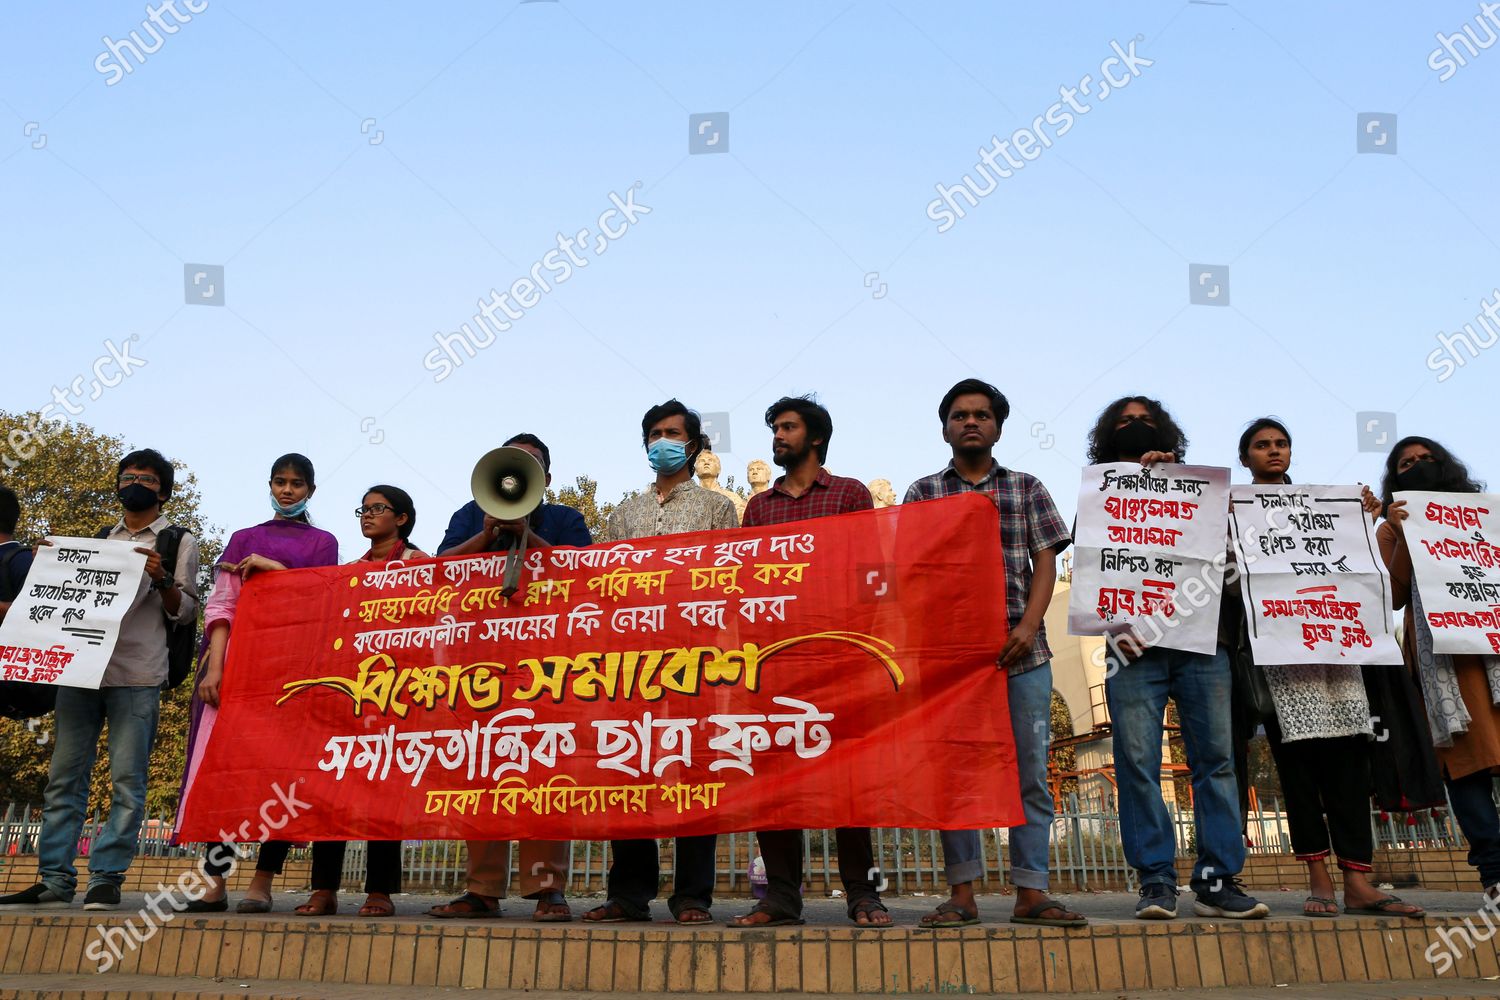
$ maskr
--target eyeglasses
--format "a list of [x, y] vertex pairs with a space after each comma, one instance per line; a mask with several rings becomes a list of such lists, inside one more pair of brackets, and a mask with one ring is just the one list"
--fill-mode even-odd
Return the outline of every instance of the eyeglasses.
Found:
[[154, 488], [159, 486], [160, 482], [159, 478], [153, 475], [126, 474], [121, 474], [118, 478], [118, 484], [121, 486], [126, 486], [137, 483], [150, 488]]
[[383, 503], [377, 503], [370, 505], [357, 507], [354, 511], [357, 517], [363, 517], [367, 515], [373, 515], [378, 516], [394, 510], [391, 506]]

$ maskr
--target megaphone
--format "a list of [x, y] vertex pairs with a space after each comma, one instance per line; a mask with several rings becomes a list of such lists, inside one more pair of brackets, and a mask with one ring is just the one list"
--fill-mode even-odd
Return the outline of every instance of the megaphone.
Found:
[[[529, 517], [542, 502], [546, 481], [545, 470], [535, 456], [520, 448], [505, 446], [490, 451], [477, 462], [471, 477], [471, 492], [479, 507], [487, 514], [500, 520], [521, 520]], [[520, 571], [531, 533], [529, 526], [514, 536], [508, 550], [501, 590], [502, 596], [509, 598], [519, 587]]]
[[529, 516], [542, 502], [547, 476], [540, 462], [530, 453], [520, 448], [507, 446], [488, 451], [477, 463], [471, 476], [471, 493], [481, 509], [493, 517], [504, 520], [517, 520]]

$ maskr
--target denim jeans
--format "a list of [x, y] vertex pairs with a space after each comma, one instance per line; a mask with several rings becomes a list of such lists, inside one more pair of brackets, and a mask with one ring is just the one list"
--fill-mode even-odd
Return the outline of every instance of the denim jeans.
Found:
[[1176, 884], [1175, 839], [1161, 784], [1164, 714], [1169, 695], [1176, 705], [1191, 776], [1198, 852], [1192, 878], [1194, 889], [1208, 888], [1214, 881], [1238, 875], [1245, 861], [1245, 843], [1240, 829], [1237, 786], [1233, 762], [1230, 704], [1232, 684], [1228, 653], [1221, 644], [1213, 655], [1154, 647], [1106, 679], [1106, 695], [1112, 723], [1121, 835], [1126, 859], [1139, 872], [1141, 884]]
[[79, 882], [74, 862], [88, 806], [89, 785], [103, 723], [107, 720], [112, 789], [108, 819], [89, 849], [89, 886], [105, 884], [119, 887], [137, 849], [140, 828], [144, 818], [148, 760], [157, 731], [161, 694], [160, 687], [107, 687], [96, 690], [59, 687], [55, 712], [55, 744], [44, 799], [43, 823], [38, 848], [41, 881], [57, 895], [71, 899]]
[[1483, 771], [1457, 779], [1444, 776], [1454, 817], [1469, 844], [1468, 863], [1476, 869], [1485, 888], [1500, 882], [1500, 817], [1494, 799], [1495, 780], [1489, 772]]
[[[1049, 855], [1049, 835], [1054, 815], [1054, 804], [1047, 778], [1048, 749], [1050, 738], [1052, 675], [1050, 661], [1027, 672], [1008, 676], [1008, 701], [1016, 752], [1025, 825], [1009, 828], [1010, 882], [1017, 887], [1046, 891], [1048, 887]], [[984, 875], [979, 831], [941, 831], [946, 879], [950, 886], [975, 881]]]

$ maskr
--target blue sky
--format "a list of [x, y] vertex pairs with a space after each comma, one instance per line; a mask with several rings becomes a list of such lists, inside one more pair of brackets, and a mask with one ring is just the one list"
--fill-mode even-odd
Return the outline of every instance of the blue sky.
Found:
[[[668, 395], [730, 418], [726, 474], [770, 453], [761, 411], [781, 394], [815, 391], [835, 415], [831, 470], [904, 485], [946, 462], [935, 406], [949, 384], [972, 373], [996, 382], [1013, 401], [1000, 460], [1040, 476], [1071, 515], [1087, 429], [1109, 399], [1129, 391], [1161, 396], [1191, 436], [1190, 461], [1232, 465], [1239, 430], [1264, 412], [1283, 416], [1295, 434], [1294, 478], [1309, 483], [1376, 477], [1382, 455], [1359, 449], [1357, 412], [1395, 413], [1395, 432], [1439, 437], [1493, 482], [1499, 477], [1492, 427], [1500, 348], [1486, 350], [1441, 382], [1426, 360], [1500, 286], [1500, 202], [1493, 183], [1500, 45], [1440, 81], [1428, 53], [1479, 14], [1478, 3], [1252, 4], [587, 3], [303, 4], [212, 0], [127, 74], [96, 70], [105, 42], [142, 34], [144, 3], [25, 4], [7, 11], [8, 57], [0, 66], [0, 318], [6, 357], [0, 409], [37, 409], [125, 337], [146, 365], [84, 406], [78, 419], [183, 460], [200, 475], [209, 519], [229, 530], [265, 519], [268, 463], [285, 450], [308, 453], [320, 472], [312, 513], [358, 555], [354, 508], [365, 485], [386, 480], [410, 489], [419, 507], [418, 545], [434, 546], [479, 454], [518, 429], [538, 433], [552, 445], [556, 480], [593, 475], [607, 500], [650, 479], [637, 432], [640, 413]], [[442, 382], [422, 364], [437, 334], [457, 331], [492, 289], [505, 289], [636, 185], [639, 220]], [[1136, 52], [1151, 61], [941, 234], [926, 211], [935, 189], [973, 175], [979, 148], [1027, 126], [1137, 35]], [[1228, 266], [1230, 306], [1189, 304], [1190, 264]], [[1395, 155], [1355, 152], [1358, 114], [1396, 115]], [[222, 265], [224, 306], [186, 303], [186, 265]], [[689, 115], [726, 113], [723, 153], [689, 154]]]

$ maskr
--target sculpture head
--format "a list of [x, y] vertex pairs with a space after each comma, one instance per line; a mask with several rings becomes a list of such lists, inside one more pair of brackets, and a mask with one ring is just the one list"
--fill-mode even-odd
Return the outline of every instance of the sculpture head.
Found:
[[893, 486], [889, 480], [881, 478], [870, 481], [867, 487], [870, 492], [876, 508], [883, 508], [895, 506], [897, 502]]
[[705, 450], [699, 454], [695, 466], [695, 471], [700, 480], [716, 480], [722, 471], [721, 461], [715, 453]]
[[756, 459], [747, 464], [747, 482], [758, 492], [768, 487], [771, 479], [771, 472], [770, 465], [763, 460]]

